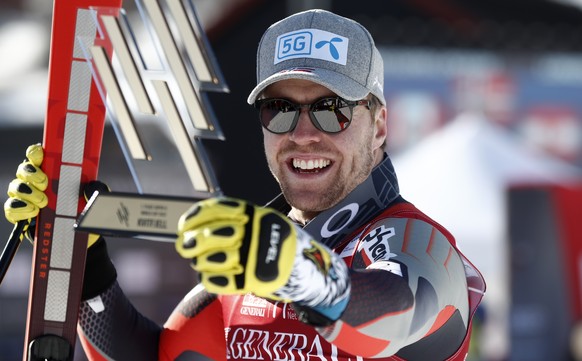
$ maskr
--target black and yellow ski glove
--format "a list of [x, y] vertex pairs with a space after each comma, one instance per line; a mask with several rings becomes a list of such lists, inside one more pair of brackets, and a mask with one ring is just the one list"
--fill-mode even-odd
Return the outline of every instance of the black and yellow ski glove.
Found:
[[212, 198], [197, 203], [186, 212], [179, 221], [176, 248], [181, 256], [192, 261], [192, 266], [199, 274], [203, 284], [209, 292], [217, 294], [243, 294], [250, 293], [270, 299], [291, 302], [308, 307], [324, 315], [327, 320], [334, 321], [340, 317], [348, 302], [350, 285], [347, 267], [339, 256], [320, 243], [313, 241], [309, 235], [283, 215], [273, 209], [256, 206], [248, 202], [232, 198]]

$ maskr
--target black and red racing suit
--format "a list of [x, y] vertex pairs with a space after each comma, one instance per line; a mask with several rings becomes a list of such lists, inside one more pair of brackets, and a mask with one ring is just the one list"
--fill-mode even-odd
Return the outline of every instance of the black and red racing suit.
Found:
[[[317, 217], [319, 221], [308, 230], [341, 256], [349, 267], [352, 287], [349, 304], [341, 318], [329, 327], [315, 327], [301, 322], [289, 304], [274, 302], [250, 294], [242, 295], [219, 296], [208, 293], [202, 285], [197, 285], [178, 305], [163, 327], [156, 325], [138, 312], [125, 296], [114, 278], [115, 271], [107, 256], [105, 243], [101, 240], [89, 250], [86, 277], [96, 287], [87, 291], [81, 307], [79, 327], [81, 340], [86, 353], [93, 360], [372, 360], [440, 360], [463, 361], [468, 353], [472, 317], [485, 291], [485, 284], [479, 272], [458, 250], [451, 234], [400, 196], [391, 163], [387, 156], [366, 182], [332, 210]], [[363, 223], [361, 218], [371, 213], [376, 213]]]

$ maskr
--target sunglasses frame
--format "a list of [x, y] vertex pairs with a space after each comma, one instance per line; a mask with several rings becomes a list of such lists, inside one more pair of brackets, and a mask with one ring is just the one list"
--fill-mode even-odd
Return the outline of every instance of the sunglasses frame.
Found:
[[[285, 134], [291, 132], [296, 128], [300, 114], [302, 108], [308, 108], [309, 117], [313, 125], [319, 130], [325, 133], [332, 134], [336, 134], [343, 131], [348, 128], [352, 121], [353, 115], [353, 110], [356, 106], [361, 105], [366, 106], [369, 111], [372, 105], [372, 100], [368, 99], [364, 99], [355, 101], [350, 101], [338, 96], [333, 97], [324, 97], [317, 100], [310, 104], [298, 104], [284, 98], [267, 98], [255, 100], [254, 107], [259, 110], [259, 120], [262, 126], [268, 131], [274, 134]], [[313, 107], [317, 104], [324, 101], [328, 101], [332, 100], [335, 102], [342, 101], [350, 110], [350, 118], [346, 126], [338, 131], [328, 131], [322, 128], [313, 111]], [[279, 132], [274, 131], [268, 128], [262, 120], [261, 113], [261, 108], [264, 104], [273, 101], [282, 101], [287, 103], [295, 110], [295, 114], [291, 124], [287, 131]]]

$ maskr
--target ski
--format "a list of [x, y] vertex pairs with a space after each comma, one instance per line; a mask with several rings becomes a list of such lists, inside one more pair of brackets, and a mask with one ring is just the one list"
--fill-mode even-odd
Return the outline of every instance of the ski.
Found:
[[[86, 204], [83, 195], [83, 185], [97, 178], [106, 113], [110, 118], [139, 192], [157, 190], [160, 179], [142, 174], [156, 168], [156, 173], [168, 177], [176, 167], [164, 158], [165, 146], [156, 147], [156, 142], [144, 138], [139, 126], [152, 121], [165, 125], [165, 133], [170, 135], [175, 154], [179, 154], [182, 168], [174, 176], [189, 179], [184, 189], [175, 189], [176, 193], [192, 197], [181, 199], [178, 207], [167, 204], [173, 200], [165, 199], [167, 220], [166, 238], [172, 237], [174, 224], [187, 205], [198, 199], [220, 194], [212, 167], [199, 138], [224, 139], [204, 91], [229, 92], [191, 3], [183, 0], [135, 0], [142, 12], [144, 25], [150, 29], [161, 68], [151, 69], [147, 66], [138, 43], [121, 7], [121, 0], [65, 0], [54, 0], [49, 69], [48, 103], [43, 136], [44, 159], [42, 168], [49, 178], [47, 193], [49, 204], [40, 213], [37, 219], [23, 360], [34, 361], [41, 360], [66, 361], [73, 360], [86, 254], [87, 232], [79, 232], [74, 223]], [[140, 224], [160, 226], [164, 221], [150, 219]], [[5, 258], [9, 259], [16, 248], [7, 249]], [[139, 207], [149, 200], [145, 199], [135, 203]], [[10, 238], [21, 239], [21, 235], [15, 234]]]
[[23, 361], [49, 360], [62, 361], [72, 360], [77, 336], [76, 330], [81, 296], [87, 243], [87, 234], [74, 231], [73, 223], [85, 204], [81, 189], [87, 182], [96, 179], [99, 163], [106, 108], [93, 80], [86, 48], [96, 43], [108, 47], [104, 40], [100, 39], [93, 6], [106, 7], [114, 12], [120, 10], [121, 0], [55, 0], [53, 6], [49, 68], [48, 98], [43, 137], [43, 144], [45, 155], [42, 168], [49, 178], [49, 186], [46, 191], [49, 201], [48, 206], [41, 211], [37, 220], [34, 247]]

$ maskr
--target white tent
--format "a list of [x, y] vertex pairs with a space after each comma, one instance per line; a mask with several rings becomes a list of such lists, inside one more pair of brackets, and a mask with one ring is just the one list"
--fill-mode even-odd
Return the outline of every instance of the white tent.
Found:
[[486, 341], [486, 348], [504, 354], [507, 349], [507, 338], [508, 274], [505, 193], [509, 184], [518, 183], [557, 182], [561, 184], [571, 180], [580, 179], [581, 170], [566, 163], [522, 147], [509, 133], [477, 114], [462, 114], [438, 131], [426, 138], [413, 148], [392, 157], [403, 197], [408, 200], [452, 232], [460, 249], [483, 273], [488, 286], [484, 303], [487, 307], [492, 329]]

